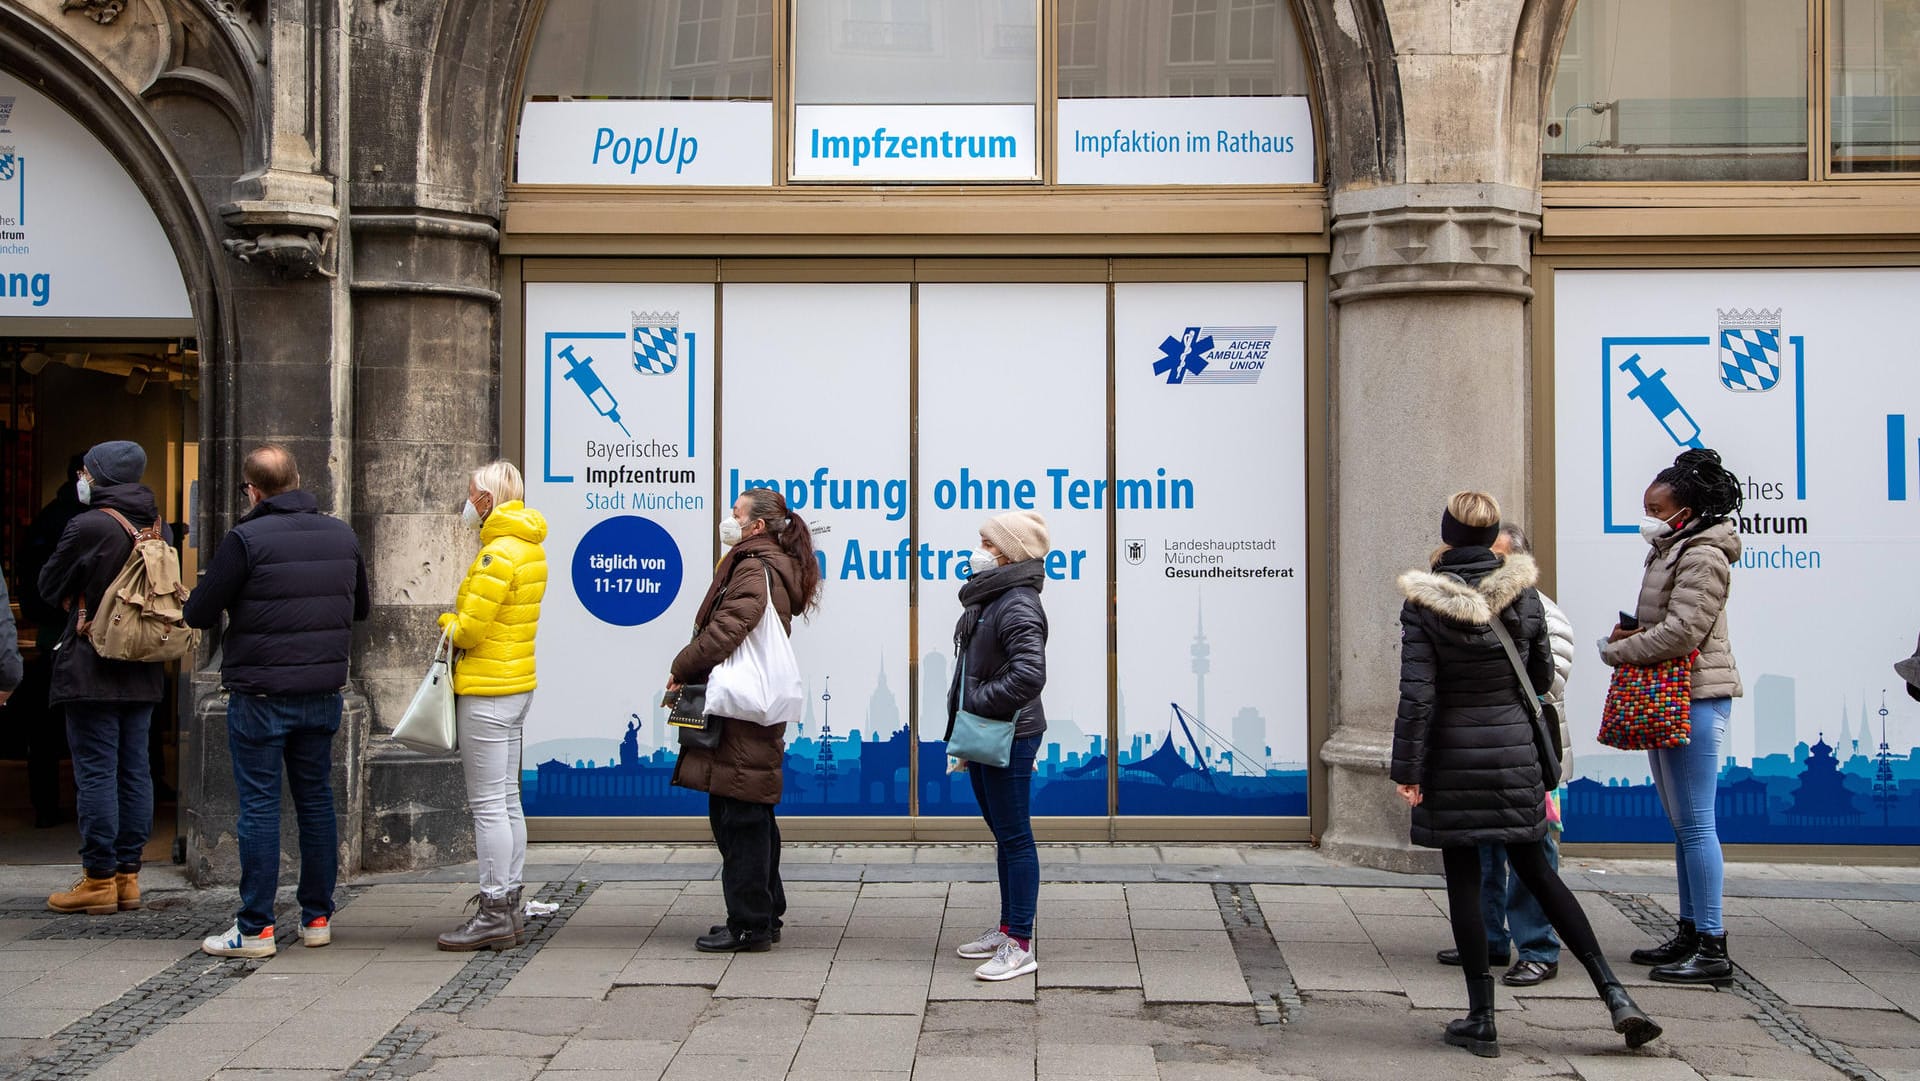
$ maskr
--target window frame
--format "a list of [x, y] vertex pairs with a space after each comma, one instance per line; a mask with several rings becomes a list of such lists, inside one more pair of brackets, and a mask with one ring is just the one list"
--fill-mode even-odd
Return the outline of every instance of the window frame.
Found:
[[[1807, 122], [1806, 172], [1802, 178], [1790, 180], [1612, 180], [1578, 179], [1542, 181], [1543, 190], [1680, 188], [1685, 189], [1734, 189], [1835, 184], [1909, 184], [1920, 179], [1920, 161], [1911, 170], [1878, 172], [1844, 172], [1834, 169], [1832, 86], [1835, 75], [1832, 42], [1837, 36], [1836, 25], [1840, 0], [1805, 0], [1807, 41], [1804, 70], [1806, 82]], [[1540, 154], [1543, 170], [1546, 157], [1546, 126], [1554, 121], [1549, 107], [1539, 120]], [[1560, 78], [1559, 56], [1555, 56], [1555, 79]], [[1551, 104], [1553, 88], [1549, 86], [1547, 100]]]
[[[525, 182], [518, 180], [520, 129], [527, 101], [526, 84], [541, 26], [537, 18], [523, 47], [505, 145], [505, 188], [509, 194], [549, 191], [680, 193], [704, 192], [744, 197], [759, 192], [855, 191], [889, 196], [955, 194], [971, 188], [1057, 194], [1135, 193], [1144, 198], [1190, 196], [1197, 193], [1264, 192], [1325, 195], [1329, 165], [1323, 102], [1325, 94], [1299, 0], [1279, 0], [1280, 16], [1288, 19], [1305, 58], [1314, 154], [1314, 181], [1303, 184], [1162, 185], [1158, 184], [1062, 185], [1057, 180], [1058, 156], [1055, 141], [1061, 92], [1059, 16], [1061, 0], [1030, 0], [1036, 7], [1036, 174], [1033, 178], [1005, 180], [891, 181], [806, 180], [792, 178], [795, 123], [794, 67], [795, 23], [799, 0], [771, 0], [771, 91], [766, 99], [772, 111], [772, 169], [766, 185], [717, 187], [685, 185], [583, 185]], [[1233, 4], [1224, 2], [1218, 18], [1230, 30]], [[723, 63], [730, 57], [732, 34], [722, 43]], [[1100, 34], [1101, 24], [1095, 20], [1091, 32]], [[672, 60], [670, 43], [662, 59]], [[983, 6], [981, 18], [992, 14]]]

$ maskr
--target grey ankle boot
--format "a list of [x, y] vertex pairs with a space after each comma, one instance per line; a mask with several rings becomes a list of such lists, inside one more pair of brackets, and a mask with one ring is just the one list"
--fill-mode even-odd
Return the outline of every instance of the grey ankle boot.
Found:
[[482, 949], [503, 950], [516, 946], [517, 940], [509, 897], [491, 898], [482, 893], [470, 899], [467, 905], [476, 907], [474, 914], [458, 929], [438, 936], [438, 949], [453, 952], [470, 952]]
[[515, 933], [516, 945], [524, 945], [530, 937], [525, 925], [525, 911], [523, 901], [524, 886], [516, 886], [507, 894], [507, 900], [510, 906], [511, 922]]

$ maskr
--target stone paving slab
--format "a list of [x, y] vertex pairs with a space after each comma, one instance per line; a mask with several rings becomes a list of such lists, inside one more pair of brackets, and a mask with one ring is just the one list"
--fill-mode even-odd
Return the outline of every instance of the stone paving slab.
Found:
[[[858, 862], [859, 846], [796, 848], [840, 880], [792, 882], [783, 944], [767, 955], [700, 955], [691, 943], [723, 910], [713, 866], [695, 847], [570, 846], [536, 862], [575, 902], [535, 949], [469, 956], [439, 953], [431, 936], [458, 922], [470, 882], [384, 877], [363, 885], [336, 921], [336, 945], [245, 966], [225, 991], [105, 1061], [98, 1076], [262, 1079], [362, 1071], [374, 1051], [409, 1078], [786, 1078], [991, 1078], [1375, 1079], [1384, 1060], [1395, 1074], [1486, 1079], [1838, 1078], [1838, 1074], [1759, 1022], [1754, 1003], [1733, 993], [1651, 986], [1623, 954], [1654, 939], [1605, 892], [1642, 879], [1671, 895], [1670, 863], [1639, 876], [1570, 869], [1589, 886], [1577, 894], [1621, 974], [1669, 1032], [1648, 1054], [1622, 1053], [1577, 966], [1537, 990], [1499, 992], [1505, 1060], [1477, 1060], [1439, 1043], [1438, 1027], [1465, 1005], [1459, 973], [1431, 959], [1451, 939], [1436, 879], [1337, 869], [1307, 852], [1250, 845], [1235, 864], [1197, 846], [1077, 847], [1042, 883], [1038, 976], [985, 984], [951, 950], [998, 920], [998, 891], [980, 846], [901, 846], [902, 857]], [[1824, 1046], [1849, 1047], [1887, 1081], [1920, 1072], [1920, 957], [1896, 935], [1920, 935], [1920, 904], [1861, 896], [1862, 889], [1920, 891], [1920, 874], [1861, 874], [1822, 895], [1820, 877], [1734, 873], [1729, 880], [1767, 885], [1728, 904], [1736, 959], [1776, 997], [1774, 1010], [1816, 1019]], [[193, 957], [194, 941], [36, 939], [56, 918], [0, 916], [0, 1004], [40, 985], [47, 998], [0, 1014], [1, 1067], [59, 1043], [46, 1039], [94, 1013], [62, 993]], [[1265, 922], [1293, 993], [1287, 1025], [1258, 1025], [1252, 972], [1238, 951]], [[1100, 862], [1116, 853], [1130, 860], [1183, 856], [1177, 866]], [[1208, 875], [1245, 884], [1217, 895]], [[45, 1032], [10, 1037], [19, 1017]]]

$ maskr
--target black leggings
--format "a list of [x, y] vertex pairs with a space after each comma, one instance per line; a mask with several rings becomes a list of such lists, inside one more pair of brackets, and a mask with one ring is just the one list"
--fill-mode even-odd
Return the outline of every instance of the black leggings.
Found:
[[[1577, 959], [1599, 956], [1601, 952], [1589, 920], [1561, 879], [1548, 862], [1543, 843], [1536, 842], [1505, 844], [1508, 864], [1542, 908], [1552, 926]], [[1489, 975], [1488, 945], [1480, 894], [1482, 871], [1478, 847], [1468, 845], [1442, 848], [1451, 926], [1464, 969], [1468, 977]]]

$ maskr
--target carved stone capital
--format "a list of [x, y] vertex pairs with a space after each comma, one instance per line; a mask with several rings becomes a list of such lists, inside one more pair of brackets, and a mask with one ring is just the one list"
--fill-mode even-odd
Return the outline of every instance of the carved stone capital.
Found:
[[103, 26], [113, 23], [123, 11], [125, 6], [124, 0], [63, 0], [61, 7], [62, 13], [79, 12], [86, 17]]
[[1530, 284], [1531, 236], [1539, 230], [1540, 208], [1537, 192], [1494, 185], [1406, 185], [1337, 193], [1333, 200], [1331, 301], [1339, 303], [1391, 295], [1440, 292], [1492, 294], [1527, 299], [1534, 295]]
[[332, 266], [333, 238], [339, 224], [338, 209], [334, 202], [334, 183], [329, 177], [281, 170], [270, 170], [244, 176], [234, 184], [235, 200], [220, 207], [220, 213], [228, 225], [246, 237], [223, 241], [223, 248], [242, 262], [269, 266], [284, 277], [303, 278], [317, 273], [327, 277], [336, 276]]

